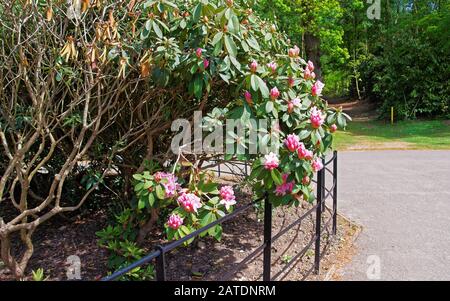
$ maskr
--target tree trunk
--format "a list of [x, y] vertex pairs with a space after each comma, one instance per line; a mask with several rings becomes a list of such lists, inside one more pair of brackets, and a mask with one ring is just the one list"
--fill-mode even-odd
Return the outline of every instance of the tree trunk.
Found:
[[306, 55], [307, 59], [313, 62], [315, 67], [314, 71], [318, 80], [323, 81], [320, 60], [321, 53], [320, 52], [320, 39], [314, 35], [310, 33], [306, 32], [304, 36], [305, 48]]
[[137, 238], [137, 242], [139, 245], [142, 244], [146, 237], [152, 230], [158, 219], [158, 215], [159, 211], [158, 209], [152, 208], [151, 210], [151, 214], [150, 218], [147, 223], [142, 226], [139, 231], [138, 237]]

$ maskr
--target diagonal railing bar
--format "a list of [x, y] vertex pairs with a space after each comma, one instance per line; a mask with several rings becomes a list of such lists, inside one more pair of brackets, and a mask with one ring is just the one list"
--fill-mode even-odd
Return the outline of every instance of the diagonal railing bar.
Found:
[[272, 242], [277, 240], [278, 239], [291, 229], [302, 222], [305, 218], [311, 215], [317, 207], [317, 204], [316, 204], [304, 214], [301, 216], [294, 222], [284, 228], [277, 233], [276, 235], [272, 237]]
[[315, 241], [316, 239], [316, 235], [313, 235], [304, 248], [289, 261], [282, 270], [281, 270], [272, 278], [275, 279], [279, 277], [282, 273], [294, 263], [298, 264], [297, 263], [298, 259], [299, 259], [304, 256], [304, 255], [311, 247]]

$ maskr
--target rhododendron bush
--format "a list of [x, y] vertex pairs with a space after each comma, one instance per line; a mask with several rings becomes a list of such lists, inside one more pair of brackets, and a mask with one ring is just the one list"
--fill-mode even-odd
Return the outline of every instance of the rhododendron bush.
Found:
[[[276, 25], [259, 19], [252, 10], [253, 1], [208, 0], [196, 1], [114, 1], [110, 0], [98, 1], [12, 1], [0, 0], [1, 34], [7, 37], [0, 48], [2, 61], [0, 73], [1, 93], [0, 137], [2, 146], [0, 165], [0, 207], [6, 199], [19, 214], [12, 217], [0, 217], [1, 258], [18, 278], [22, 277], [33, 251], [32, 234], [39, 225], [59, 213], [77, 210], [99, 190], [106, 187], [122, 200], [131, 200], [123, 214], [118, 217], [118, 227], [109, 228], [100, 234], [103, 245], [112, 251], [123, 254], [136, 248], [135, 241], [142, 242], [162, 218], [169, 240], [182, 237], [232, 211], [240, 202], [231, 187], [216, 184], [214, 178], [202, 169], [212, 155], [183, 153], [181, 157], [170, 149], [173, 134], [170, 130], [173, 121], [180, 118], [191, 119], [195, 110], [210, 114], [204, 120], [220, 126], [228, 118], [248, 126], [250, 119], [279, 120], [279, 125], [261, 133], [261, 139], [270, 146], [275, 143], [268, 138], [274, 131], [280, 135], [282, 146], [279, 151], [223, 155], [223, 159], [253, 160], [251, 182], [258, 196], [268, 191], [272, 204], [297, 204], [303, 199], [311, 201], [310, 179], [321, 167], [320, 159], [331, 147], [333, 132], [346, 126], [346, 117], [342, 112], [329, 109], [320, 97], [324, 85], [315, 79], [314, 66], [299, 57], [299, 47], [290, 44], [286, 35], [278, 31]], [[18, 231], [26, 251], [19, 255], [11, 253], [11, 239]], [[219, 225], [204, 234], [220, 239], [222, 230]], [[120, 185], [112, 187], [107, 186], [111, 174], [120, 179]], [[116, 258], [110, 268], [116, 268], [126, 263]], [[137, 250], [126, 258], [140, 258], [142, 251]], [[237, 144], [245, 144], [248, 138], [238, 137]]]

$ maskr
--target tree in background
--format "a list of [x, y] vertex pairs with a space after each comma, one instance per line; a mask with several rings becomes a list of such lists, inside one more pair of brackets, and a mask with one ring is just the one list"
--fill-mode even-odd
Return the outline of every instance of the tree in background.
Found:
[[344, 30], [341, 21], [343, 15], [343, 11], [338, 0], [261, 0], [256, 7], [261, 13], [265, 17], [274, 22], [276, 22], [280, 29], [286, 32], [294, 43], [301, 45], [302, 55], [313, 62], [316, 67], [316, 74], [319, 79], [323, 79], [330, 71], [341, 68], [346, 62], [349, 56], [347, 50], [343, 45]]

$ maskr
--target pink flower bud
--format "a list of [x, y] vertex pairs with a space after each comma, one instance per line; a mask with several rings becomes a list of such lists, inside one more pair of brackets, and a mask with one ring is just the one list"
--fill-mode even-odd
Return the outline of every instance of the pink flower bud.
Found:
[[278, 89], [276, 88], [278, 87], [275, 87], [271, 89], [270, 92], [270, 97], [272, 100], [276, 100], [280, 95], [280, 93]]
[[255, 73], [256, 72], [258, 67], [258, 63], [254, 60], [255, 61], [252, 61], [249, 67], [250, 67], [250, 71], [253, 73]]
[[253, 103], [252, 98], [252, 96], [250, 92], [249, 91], [245, 91], [244, 95], [245, 99], [248, 104], [252, 104]]
[[201, 48], [197, 48], [196, 51], [196, 56], [199, 58], [201, 58], [203, 50]]
[[295, 83], [295, 80], [291, 77], [289, 77], [288, 80], [288, 84], [291, 89], [294, 85]]
[[307, 65], [307, 69], [312, 72], [313, 70], [314, 72], [314, 65], [312, 61], [308, 61]]
[[294, 106], [293, 102], [288, 102], [288, 112], [290, 115], [293, 111], [295, 106]]
[[304, 185], [308, 185], [310, 183], [310, 179], [309, 176], [304, 176], [302, 179], [302, 184]]
[[205, 58], [204, 57], [203, 62], [204, 67], [206, 70], [209, 66], [209, 61]]
[[275, 73], [277, 68], [277, 64], [274, 62], [270, 62], [272, 63], [267, 64], [267, 67], [272, 71], [270, 72]]
[[296, 44], [294, 47], [289, 49], [288, 52], [289, 57], [293, 58], [297, 58], [299, 56], [300, 52], [300, 50]]
[[295, 152], [300, 146], [300, 141], [298, 136], [294, 134], [289, 134], [285, 140], [285, 145], [288, 149], [291, 152]]
[[313, 152], [307, 149], [306, 148], [302, 142], [300, 142], [299, 149], [298, 147], [297, 154], [299, 159], [312, 160], [313, 158]]
[[336, 124], [332, 124], [330, 127], [330, 132], [332, 133], [336, 132], [337, 128], [338, 128]]

